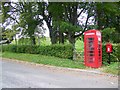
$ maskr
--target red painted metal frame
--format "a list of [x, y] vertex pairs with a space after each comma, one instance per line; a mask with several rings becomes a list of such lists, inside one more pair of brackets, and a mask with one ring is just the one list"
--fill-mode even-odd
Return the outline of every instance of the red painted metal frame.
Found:
[[102, 64], [102, 44], [101, 35], [100, 31], [96, 30], [89, 30], [85, 32], [84, 35], [84, 62], [85, 66], [87, 66], [95, 68], [99, 68]]

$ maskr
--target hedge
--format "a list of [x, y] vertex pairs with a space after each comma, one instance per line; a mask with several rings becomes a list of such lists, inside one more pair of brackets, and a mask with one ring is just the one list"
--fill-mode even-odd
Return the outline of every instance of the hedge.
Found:
[[[110, 58], [111, 62], [119, 62], [120, 60], [120, 44], [113, 44], [113, 51], [110, 55]], [[108, 54], [106, 52], [106, 47], [104, 43], [102, 46], [102, 56], [103, 64], [106, 64], [108, 60]]]
[[[56, 45], [42, 46], [38, 46], [22, 45], [16, 45], [18, 46], [14, 45], [5, 45], [2, 47], [2, 51], [6, 51], [18, 53], [23, 53], [38, 54], [52, 56], [63, 58], [65, 58], [72, 59], [73, 55], [72, 45]], [[113, 53], [112, 51], [110, 58], [111, 56], [111, 62], [116, 62], [120, 61], [120, 44], [113, 44]], [[103, 64], [107, 64], [108, 58], [108, 54], [106, 52], [106, 48], [104, 43], [102, 46], [102, 58]]]
[[5, 51], [6, 51], [18, 53], [23, 53], [38, 54], [45, 55], [58, 57], [63, 58], [65, 58], [72, 59], [73, 55], [72, 45], [63, 45], [59, 44], [61, 45], [56, 44], [56, 45], [42, 46], [38, 46], [24, 45], [4, 45], [2, 48], [3, 53]]

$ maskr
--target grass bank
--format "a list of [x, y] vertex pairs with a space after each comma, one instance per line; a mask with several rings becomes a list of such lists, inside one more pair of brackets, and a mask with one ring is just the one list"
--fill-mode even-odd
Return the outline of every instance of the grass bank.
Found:
[[48, 56], [36, 54], [32, 54], [18, 53], [7, 52], [3, 52], [2, 55], [2, 57], [7, 58], [20, 60], [25, 61], [32, 62], [40, 64], [50, 65], [64, 67], [73, 68], [77, 68], [82, 69], [86, 67], [83, 65], [83, 59], [82, 61], [78, 60], [80, 61], [73, 61], [69, 59], [65, 59], [51, 56]]
[[[25, 61], [32, 62], [40, 64], [50, 65], [55, 66], [63, 67], [74, 68], [85, 69], [89, 69], [88, 67], [86, 68], [83, 63], [83, 60], [81, 60], [73, 61], [69, 59], [65, 59], [51, 56], [48, 56], [36, 54], [32, 54], [18, 53], [7, 52], [3, 52], [2, 55], [3, 58], [7, 58], [20, 60]], [[113, 74], [118, 75], [119, 69], [120, 67], [117, 65], [120, 65], [120, 62], [111, 62], [111, 64], [109, 65], [104, 65], [99, 69], [102, 71], [106, 73], [110, 73]], [[120, 73], [119, 74], [120, 76]]]
[[111, 64], [106, 66], [103, 66], [103, 70], [102, 71], [107, 73], [111, 73], [116, 75], [120, 75], [120, 71], [119, 73], [120, 69], [119, 71], [120, 67], [120, 62], [111, 62]]

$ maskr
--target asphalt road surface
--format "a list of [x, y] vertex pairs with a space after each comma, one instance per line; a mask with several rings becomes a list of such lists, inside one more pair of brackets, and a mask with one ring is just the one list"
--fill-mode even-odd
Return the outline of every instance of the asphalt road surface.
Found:
[[6, 60], [0, 60], [0, 62], [2, 65], [2, 88], [118, 88], [118, 77], [109, 75], [99, 74], [89, 72], [79, 71], [70, 70], [57, 68], [53, 67], [48, 67], [43, 65], [41, 66], [32, 65], [28, 63], [22, 63], [14, 61]]

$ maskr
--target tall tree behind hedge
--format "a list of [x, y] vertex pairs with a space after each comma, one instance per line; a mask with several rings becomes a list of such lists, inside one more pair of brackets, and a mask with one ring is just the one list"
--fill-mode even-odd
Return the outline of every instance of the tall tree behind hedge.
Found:
[[[120, 38], [118, 36], [118, 32], [120, 35], [120, 29], [119, 31], [120, 25], [120, 2], [104, 2], [98, 3], [99, 2], [95, 3], [96, 9], [95, 8], [96, 13], [95, 20], [96, 18], [96, 22], [98, 26], [98, 28], [99, 30], [108, 30], [104, 28], [115, 28], [115, 32], [109, 36], [113, 37], [111, 36], [114, 36], [114, 38], [118, 39], [117, 40], [113, 40], [113, 42], [120, 42]], [[113, 29], [108, 29], [111, 30]], [[102, 31], [104, 32], [106, 31]], [[111, 39], [110, 37], [109, 39]]]
[[95, 8], [96, 13], [96, 17], [95, 18], [97, 22], [98, 26], [98, 29], [103, 29], [104, 28], [111, 27], [114, 28], [112, 27], [116, 28], [116, 31], [120, 32], [118, 28], [120, 28], [120, 18], [119, 20], [120, 16], [120, 3], [118, 2], [104, 2], [98, 3], [99, 2], [95, 3], [96, 9]]
[[13, 22], [9, 22], [11, 21], [9, 20], [17, 22], [13, 24], [18, 24], [17, 27], [18, 25], [17, 29], [18, 27], [20, 31], [22, 28], [22, 35], [26, 35], [26, 36], [30, 37], [31, 41], [31, 44], [34, 45], [36, 44], [35, 39], [35, 29], [37, 26], [38, 25], [42, 25], [42, 20], [44, 20], [40, 18], [40, 11], [39, 13], [40, 7], [38, 10], [38, 6], [37, 3], [31, 2], [15, 2], [17, 3], [8, 2], [4, 3], [3, 1], [2, 6], [3, 4], [2, 11], [3, 19], [3, 23], [7, 23], [5, 22], [9, 23], [6, 25], [9, 25]]

